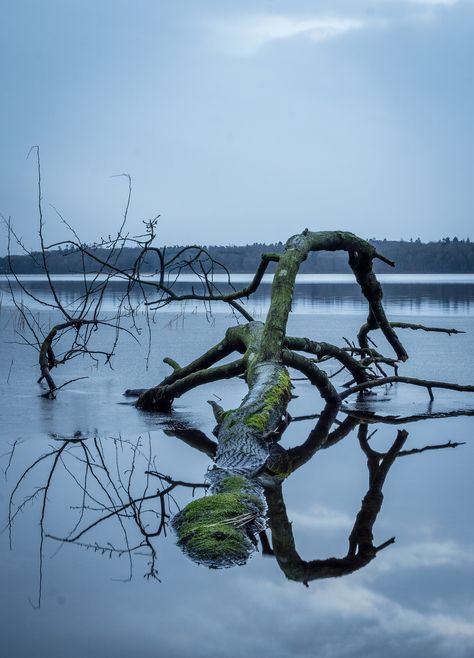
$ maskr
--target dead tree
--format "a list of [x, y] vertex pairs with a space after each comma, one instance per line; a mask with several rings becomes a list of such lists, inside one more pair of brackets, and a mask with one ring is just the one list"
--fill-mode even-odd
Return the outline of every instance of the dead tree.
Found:
[[[139, 393], [137, 407], [151, 411], [170, 411], [174, 399], [197, 385], [244, 375], [249, 386], [249, 395], [243, 406], [229, 414], [223, 424], [219, 409], [215, 410], [222, 433], [235, 419], [237, 426], [245, 415], [245, 405], [259, 406], [265, 411], [252, 418], [250, 425], [263, 436], [276, 430], [286, 409], [289, 397], [288, 367], [298, 370], [318, 388], [324, 400], [338, 404], [346, 397], [379, 386], [402, 382], [426, 387], [431, 398], [434, 387], [463, 391], [473, 391], [471, 386], [398, 377], [398, 365], [409, 357], [396, 333], [395, 328], [440, 332], [450, 335], [461, 332], [454, 329], [427, 327], [413, 323], [392, 323], [386, 317], [382, 303], [382, 289], [372, 269], [373, 260], [377, 258], [393, 268], [394, 263], [377, 252], [370, 243], [349, 232], [337, 231], [312, 232], [307, 229], [287, 241], [283, 253], [264, 253], [250, 284], [236, 290], [226, 266], [212, 258], [208, 250], [198, 245], [185, 246], [169, 257], [166, 247], [156, 246], [158, 216], [143, 222], [144, 234], [129, 235], [127, 224], [132, 192], [130, 175], [122, 174], [129, 183], [123, 216], [117, 234], [90, 245], [83, 243], [75, 230], [58, 210], [52, 207], [60, 222], [69, 229], [71, 238], [46, 244], [40, 154], [38, 147], [32, 147], [36, 157], [37, 176], [38, 230], [41, 249], [38, 255], [27, 249], [15, 232], [11, 220], [1, 216], [7, 228], [10, 275], [26, 301], [19, 300], [12, 286], [12, 296], [29, 334], [24, 336], [25, 342], [35, 347], [39, 354], [40, 381], [45, 379], [51, 396], [57, 388], [51, 374], [52, 368], [80, 355], [103, 356], [108, 363], [114, 354], [119, 333], [124, 330], [123, 317], [139, 333], [135, 320], [140, 310], [148, 324], [154, 311], [175, 302], [201, 301], [210, 314], [212, 303], [226, 303], [238, 317], [247, 321], [228, 330], [223, 340], [189, 365], [181, 367], [171, 358], [165, 360], [173, 369], [173, 373], [155, 387], [146, 391], [127, 391], [130, 395]], [[368, 303], [368, 317], [357, 335], [358, 343], [341, 346], [286, 335], [286, 326], [291, 309], [294, 286], [300, 266], [310, 253], [320, 251], [345, 251], [348, 255], [349, 265]], [[48, 264], [48, 254], [60, 248], [66, 248], [65, 258], [72, 254], [80, 255], [83, 292], [72, 304], [65, 304], [60, 297]], [[11, 243], [15, 243], [34, 260], [46, 277], [50, 293], [50, 300], [38, 298], [15, 273], [11, 257]], [[245, 301], [257, 290], [270, 263], [278, 264], [272, 287], [270, 308], [265, 322], [255, 322], [245, 307]], [[341, 394], [336, 391], [319, 365], [333, 358], [352, 375], [351, 386]], [[97, 352], [91, 349], [92, 335], [101, 326], [114, 327], [116, 336], [108, 351]], [[103, 302], [111, 281], [117, 279], [125, 285], [117, 305], [117, 311], [107, 318], [103, 310]], [[46, 332], [28, 307], [28, 298], [60, 317]], [[381, 330], [394, 352], [394, 357], [382, 356], [371, 343], [370, 331]], [[193, 272], [197, 282], [190, 292], [183, 293], [175, 286], [183, 272]], [[124, 250], [132, 246], [136, 254], [130, 267], [122, 267], [121, 260]], [[53, 344], [66, 335], [66, 347], [60, 357], [54, 353]], [[234, 352], [242, 357], [229, 364], [215, 365]], [[214, 275], [226, 274], [227, 290], [223, 292]], [[387, 378], [384, 367], [391, 367], [395, 374]], [[264, 398], [276, 387], [269, 399]]]
[[[171, 412], [174, 399], [199, 385], [240, 376], [245, 378], [249, 390], [237, 409], [226, 410], [211, 402], [217, 425], [215, 432], [218, 441], [211, 479], [210, 496], [192, 503], [174, 520], [180, 542], [188, 553], [201, 562], [203, 553], [214, 555], [213, 562], [223, 564], [242, 561], [249, 548], [245, 535], [254, 532], [252, 524], [258, 523], [265, 507], [263, 487], [280, 482], [294, 469], [295, 451], [286, 451], [276, 444], [288, 420], [287, 408], [291, 397], [291, 380], [288, 368], [297, 370], [315, 386], [326, 405], [311, 439], [322, 445], [329, 440], [332, 427], [345, 399], [353, 394], [362, 395], [371, 389], [389, 384], [408, 384], [426, 388], [431, 399], [436, 388], [474, 393], [474, 386], [398, 376], [398, 364], [407, 360], [408, 355], [383, 309], [381, 287], [372, 270], [372, 262], [376, 257], [393, 266], [371, 244], [348, 232], [305, 232], [288, 239], [283, 254], [277, 257], [278, 263], [272, 287], [270, 308], [265, 322], [253, 321], [228, 329], [222, 341], [190, 364], [182, 367], [169, 359], [174, 371], [157, 386], [148, 390], [127, 392], [138, 396], [137, 407], [148, 411]], [[298, 268], [311, 251], [342, 250], [348, 252], [349, 264], [368, 303], [368, 317], [358, 334], [358, 345], [339, 346], [285, 335]], [[352, 380], [344, 391], [337, 391], [321, 365], [333, 358], [350, 374]], [[395, 358], [384, 356], [370, 346], [369, 332], [380, 328], [395, 354]], [[230, 515], [241, 517], [243, 526], [251, 526], [239, 534], [211, 531]], [[401, 328], [454, 332], [449, 329], [423, 327], [405, 323]], [[235, 353], [241, 355], [236, 360], [219, 365], [219, 361]], [[234, 300], [236, 292], [219, 296], [222, 301]], [[382, 367], [392, 367], [396, 374], [387, 376]]]
[[[132, 578], [135, 560], [145, 561], [144, 578], [159, 580], [157, 539], [167, 535], [169, 520], [178, 507], [174, 497], [179, 490], [189, 491], [193, 495], [196, 490], [207, 488], [207, 484], [174, 479], [158, 471], [153, 453], [150, 435], [133, 441], [117, 437], [102, 438], [83, 434], [78, 430], [72, 437], [50, 435], [51, 442], [47, 450], [35, 458], [18, 476], [9, 496], [7, 522], [4, 528], [9, 535], [11, 549], [14, 542], [14, 526], [26, 507], [36, 504], [39, 509], [38, 553], [39, 577], [36, 606], [40, 606], [42, 597], [45, 544], [49, 542], [57, 547], [69, 544], [109, 557], [125, 557], [128, 568], [127, 581]], [[52, 525], [49, 512], [51, 501], [58, 499], [65, 505], [69, 504], [70, 529], [64, 534]], [[4, 474], [14, 467], [21, 441], [16, 441], [12, 446]], [[118, 540], [114, 525], [118, 526], [120, 540]], [[100, 530], [100, 538], [93, 534]], [[62, 479], [61, 487], [56, 483]]]
[[[382, 488], [389, 471], [397, 458], [405, 454], [402, 448], [409, 434], [404, 430], [398, 431], [396, 439], [386, 453], [380, 453], [371, 448], [368, 441], [367, 424], [362, 424], [359, 429], [358, 436], [360, 447], [366, 455], [369, 474], [369, 488], [363, 499], [348, 540], [348, 550], [345, 556], [341, 558], [316, 559], [308, 561], [302, 559], [296, 549], [292, 525], [288, 518], [284, 502], [281, 483], [265, 488], [265, 496], [268, 507], [269, 526], [272, 536], [273, 553], [281, 569], [288, 579], [300, 582], [307, 586], [310, 581], [347, 575], [368, 565], [377, 555], [382, 550], [395, 542], [394, 536], [377, 546], [374, 543], [373, 527], [383, 504]], [[449, 447], [448, 446], [427, 446], [423, 449], [413, 449], [413, 454], [428, 449]]]
[[[385, 548], [394, 543], [394, 536], [377, 545], [374, 540], [374, 526], [383, 505], [383, 486], [390, 470], [398, 458], [436, 450], [455, 448], [462, 444], [451, 442], [403, 450], [409, 433], [400, 429], [390, 449], [379, 453], [369, 442], [375, 432], [369, 435], [367, 424], [349, 416], [326, 436], [321, 430], [327, 423], [327, 404], [306, 442], [289, 450], [284, 458], [287, 478], [318, 454], [345, 439], [357, 428], [360, 448], [366, 455], [369, 478], [368, 487], [348, 538], [348, 548], [345, 556], [303, 560], [297, 550], [293, 529], [285, 505], [282, 480], [271, 477], [251, 480], [227, 473], [223, 476], [215, 466], [210, 470], [205, 482], [197, 483], [171, 477], [160, 472], [156, 463], [151, 437], [132, 441], [120, 438], [103, 439], [78, 433], [70, 437], [50, 435], [52, 442], [47, 451], [36, 456], [17, 477], [9, 498], [7, 526], [12, 546], [14, 525], [26, 507], [36, 504], [39, 510], [38, 551], [39, 577], [37, 605], [41, 604], [43, 585], [46, 543], [58, 547], [71, 545], [111, 558], [126, 558], [128, 566], [127, 580], [133, 577], [135, 560], [146, 561], [145, 578], [159, 580], [159, 541], [163, 540], [171, 523], [177, 532], [179, 545], [195, 561], [212, 569], [244, 564], [260, 545], [262, 555], [273, 557], [286, 578], [308, 585], [311, 580], [344, 576], [365, 567]], [[215, 460], [218, 445], [199, 429], [170, 419], [165, 432]], [[54, 526], [55, 516], [49, 512], [50, 504], [60, 502], [69, 506], [70, 527], [67, 532]], [[195, 491], [213, 489], [213, 495], [193, 500], [180, 511], [175, 495], [179, 490], [194, 497]], [[21, 448], [19, 441], [12, 445], [4, 473], [16, 467], [15, 461]], [[273, 463], [285, 453], [273, 450]], [[304, 509], [308, 501], [300, 502]]]
[[[100, 304], [109, 281], [116, 275], [126, 284], [121, 309], [125, 308], [133, 291], [140, 291], [140, 306], [150, 313], [173, 302], [191, 300], [202, 301], [208, 310], [212, 303], [225, 302], [246, 321], [229, 329], [221, 341], [188, 365], [181, 366], [171, 358], [164, 359], [174, 371], [154, 388], [126, 392], [138, 396], [137, 407], [146, 411], [171, 413], [174, 400], [195, 387], [220, 380], [244, 377], [249, 390], [237, 409], [225, 410], [212, 402], [216, 425], [215, 433], [218, 440], [210, 496], [203, 502], [195, 501], [188, 520], [185, 509], [175, 524], [183, 543], [189, 529], [189, 540], [197, 536], [196, 515], [206, 544], [206, 528], [218, 523], [229, 511], [218, 508], [224, 494], [232, 510], [242, 517], [247, 525], [260, 517], [265, 507], [262, 486], [281, 481], [292, 471], [295, 452], [282, 450], [277, 443], [288, 422], [288, 405], [291, 398], [290, 369], [297, 370], [314, 385], [326, 405], [315, 429], [316, 440], [322, 445], [329, 441], [333, 425], [339, 412], [350, 413], [342, 402], [351, 395], [363, 396], [377, 387], [400, 384], [425, 388], [432, 401], [434, 388], [474, 393], [474, 386], [399, 376], [398, 366], [409, 358], [395, 328], [453, 333], [457, 330], [406, 323], [392, 323], [387, 319], [382, 303], [382, 289], [371, 267], [375, 258], [394, 266], [368, 242], [351, 233], [342, 231], [303, 232], [289, 238], [282, 254], [264, 254], [251, 283], [240, 290], [234, 288], [228, 275], [229, 290], [223, 292], [213, 278], [217, 271], [226, 271], [203, 247], [187, 246], [168, 259], [166, 249], [155, 246], [157, 217], [145, 223], [145, 235], [132, 237], [125, 230], [131, 188], [129, 180], [129, 194], [123, 220], [117, 236], [90, 246], [82, 244], [74, 232], [71, 240], [46, 246], [42, 236], [43, 224], [39, 151], [37, 151], [39, 211], [42, 261], [54, 300], [53, 306], [64, 318], [44, 337], [36, 336], [34, 325], [28, 325], [35, 337], [33, 341], [39, 351], [41, 374], [49, 383], [49, 395], [57, 388], [50, 378], [51, 367], [59, 362], [52, 351], [52, 342], [61, 331], [73, 331], [74, 341], [65, 358], [89, 352], [90, 331], [103, 322]], [[358, 333], [357, 342], [342, 346], [287, 335], [286, 330], [297, 275], [301, 264], [310, 253], [320, 251], [345, 251], [352, 271], [368, 303], [368, 317]], [[61, 303], [49, 274], [46, 252], [62, 245], [78, 251], [84, 259], [84, 272], [92, 266], [105, 277], [105, 286], [94, 289], [87, 287], [83, 303], [76, 315]], [[270, 309], [264, 322], [255, 322], [245, 308], [245, 300], [257, 289], [270, 262], [278, 263], [272, 286]], [[338, 392], [323, 367], [328, 359], [334, 359], [352, 378], [344, 390]], [[200, 284], [189, 293], [178, 292], [175, 285], [183, 271], [192, 271]], [[370, 337], [373, 330], [381, 331], [394, 352], [394, 356], [386, 356], [377, 350]], [[120, 266], [120, 254], [126, 245], [135, 245], [138, 255], [129, 269]], [[155, 264], [154, 277], [147, 276], [151, 256]], [[137, 305], [128, 304], [130, 318], [135, 316]], [[227, 560], [222, 542], [218, 548], [224, 564]], [[239, 555], [233, 538], [229, 555]], [[78, 329], [86, 331], [82, 342], [77, 341]], [[232, 361], [220, 363], [234, 353], [239, 357]], [[117, 329], [121, 327], [119, 313], [115, 321]], [[187, 549], [191, 554], [193, 541], [188, 541]], [[386, 368], [391, 368], [395, 374], [387, 375]], [[199, 542], [193, 542], [198, 553]]]
[[[29, 151], [36, 155], [38, 231], [41, 251], [35, 252], [27, 247], [15, 231], [12, 221], [0, 213], [0, 217], [7, 231], [7, 248], [8, 276], [11, 296], [20, 317], [18, 332], [22, 343], [35, 349], [38, 355], [39, 376], [38, 383], [46, 382], [47, 388], [43, 396], [53, 399], [57, 391], [78, 378], [57, 384], [52, 373], [53, 369], [78, 357], [90, 357], [97, 363], [101, 359], [110, 366], [118, 343], [119, 335], [124, 332], [137, 339], [143, 333], [137, 317], [144, 320], [148, 338], [148, 350], [151, 350], [151, 326], [155, 311], [170, 304], [194, 300], [202, 302], [210, 315], [212, 301], [226, 301], [235, 314], [251, 320], [243, 305], [237, 301], [250, 296], [258, 287], [270, 263], [278, 259], [278, 254], [264, 254], [251, 284], [240, 290], [235, 290], [226, 267], [212, 257], [208, 250], [198, 245], [188, 245], [170, 255], [168, 249], [156, 245], [159, 215], [143, 221], [143, 233], [136, 235], [129, 234], [127, 223], [132, 196], [131, 177], [127, 174], [120, 174], [127, 180], [128, 186], [124, 212], [116, 235], [104, 237], [91, 244], [84, 243], [74, 228], [57, 208], [50, 206], [55, 217], [69, 232], [70, 238], [48, 243], [45, 236], [46, 215], [43, 200], [40, 149], [36, 146]], [[50, 268], [49, 257], [60, 249], [63, 259], [77, 258], [82, 282], [82, 292], [71, 302], [64, 302]], [[15, 270], [12, 255], [14, 248], [18, 249], [34, 263], [38, 272], [44, 274], [48, 285], [48, 297], [40, 297]], [[113, 313], [105, 313], [103, 303], [111, 283], [120, 281], [124, 285]], [[182, 272], [191, 272], [198, 280], [188, 295], [176, 291]], [[107, 349], [95, 349], [93, 338], [100, 328], [112, 329], [112, 338]], [[31, 309], [33, 304], [47, 310], [54, 319], [43, 324]], [[215, 274], [224, 274], [231, 292], [223, 296]], [[133, 249], [136, 255], [129, 267], [122, 267], [122, 258], [126, 249]]]

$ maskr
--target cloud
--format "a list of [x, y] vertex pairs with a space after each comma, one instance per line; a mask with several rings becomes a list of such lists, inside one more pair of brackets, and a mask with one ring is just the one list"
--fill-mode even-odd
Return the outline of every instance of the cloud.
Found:
[[270, 599], [284, 610], [292, 610], [292, 615], [311, 624], [316, 619], [326, 624], [337, 618], [355, 622], [362, 628], [389, 637], [398, 638], [399, 642], [404, 638], [413, 636], [423, 639], [436, 638], [447, 643], [458, 642], [474, 647], [474, 623], [471, 612], [467, 610], [464, 615], [454, 613], [450, 610], [421, 610], [406, 606], [362, 584], [355, 577], [343, 580], [321, 581], [309, 588], [308, 592], [303, 597], [300, 589], [293, 583], [282, 583], [276, 584], [266, 580], [248, 582], [248, 596], [255, 600], [254, 609], [259, 605], [265, 606]]
[[340, 36], [366, 27], [367, 23], [361, 19], [343, 16], [300, 18], [282, 15], [258, 14], [225, 20], [213, 21], [210, 25], [215, 44], [220, 50], [238, 56], [250, 56], [266, 45], [276, 41], [304, 38], [316, 43]]
[[431, 23], [439, 19], [440, 14], [444, 13], [443, 10], [449, 11], [463, 3], [463, 0], [406, 0], [412, 8], [413, 14], [408, 17], [414, 22], [424, 22]]
[[446, 541], [440, 542], [430, 541], [415, 543], [404, 546], [395, 546], [385, 552], [373, 565], [373, 569], [379, 572], [388, 572], [401, 569], [413, 569], [449, 566], [456, 567], [464, 567], [474, 562], [474, 553], [459, 546], [454, 541]]
[[459, 0], [409, 0], [410, 3], [427, 7], [452, 7], [457, 4], [458, 4]]
[[[468, 547], [462, 547], [452, 541], [427, 541], [388, 549], [367, 569], [342, 579], [323, 580], [312, 583], [307, 591], [295, 583], [265, 579], [242, 579], [241, 586], [256, 616], [262, 610], [271, 610], [271, 618], [282, 618], [291, 613], [291, 629], [297, 624], [299, 637], [306, 638], [317, 632], [319, 639], [318, 654], [325, 658], [332, 656], [380, 656], [380, 647], [385, 647], [384, 654], [392, 657], [401, 655], [462, 656], [471, 656], [474, 648], [474, 607], [460, 604], [458, 599], [435, 597], [432, 591], [426, 590], [413, 597], [407, 598], [402, 587], [397, 593], [396, 574], [406, 569], [463, 567], [464, 572], [474, 561]], [[394, 571], [390, 580], [383, 579], [384, 588], [390, 583], [388, 594], [376, 586], [378, 576]], [[283, 646], [286, 641], [283, 627], [277, 641]], [[294, 643], [294, 633], [286, 635], [287, 644]], [[298, 654], [306, 657], [314, 654], [309, 650]], [[336, 627], [342, 631], [339, 637], [334, 631]], [[347, 641], [348, 636], [352, 638], [349, 647]]]
[[403, 0], [397, 4], [392, 2], [387, 3], [385, 15], [382, 6], [378, 8], [378, 19], [367, 18], [363, 3], [354, 3], [355, 8], [361, 11], [361, 16], [340, 14], [322, 14], [306, 17], [287, 14], [273, 14], [267, 13], [239, 15], [207, 22], [207, 27], [211, 34], [213, 43], [218, 50], [231, 55], [244, 57], [252, 55], [271, 43], [301, 39], [318, 43], [367, 28], [382, 28], [390, 24], [395, 24], [402, 20], [419, 20], [419, 10], [434, 19], [437, 9], [456, 7], [467, 0]]
[[350, 529], [354, 522], [348, 515], [336, 510], [325, 507], [321, 505], [314, 505], [309, 508], [307, 512], [301, 512], [289, 510], [288, 514], [294, 526], [309, 529], [329, 530]]

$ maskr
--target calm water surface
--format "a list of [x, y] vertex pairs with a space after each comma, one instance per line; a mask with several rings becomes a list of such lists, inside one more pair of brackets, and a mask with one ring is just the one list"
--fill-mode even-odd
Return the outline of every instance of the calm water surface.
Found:
[[[467, 442], [456, 450], [434, 451], [397, 460], [386, 478], [384, 504], [374, 529], [377, 544], [394, 535], [397, 541], [364, 569], [345, 578], [312, 582], [309, 588], [286, 580], [273, 558], [256, 553], [245, 567], [214, 571], [193, 564], [177, 549], [172, 532], [155, 540], [160, 581], [146, 579], [148, 552], [133, 557], [131, 581], [128, 557], [94, 551], [93, 545], [123, 547], [125, 535], [116, 518], [89, 533], [80, 545], [61, 545], [49, 538], [44, 544], [42, 608], [34, 609], [39, 590], [40, 491], [25, 504], [13, 527], [11, 552], [6, 532], [0, 537], [1, 655], [6, 657], [91, 658], [242, 656], [355, 657], [474, 656], [474, 626], [473, 419], [461, 417], [405, 425], [409, 433], [407, 448], [451, 440]], [[160, 471], [178, 479], [202, 483], [210, 459], [169, 434], [167, 417], [139, 412], [122, 396], [124, 389], [156, 384], [168, 371], [161, 358], [171, 356], [183, 364], [217, 342], [235, 319], [225, 311], [218, 311], [210, 323], [192, 307], [157, 314], [149, 369], [145, 369], [146, 349], [123, 337], [112, 370], [79, 359], [57, 374], [58, 383], [77, 376], [89, 377], [65, 388], [54, 402], [40, 398], [34, 351], [17, 344], [18, 317], [8, 301], [8, 290], [4, 280], [0, 318], [1, 468], [8, 471], [1, 481], [2, 524], [7, 516], [8, 498], [20, 474], [38, 457], [58, 445], [50, 434], [72, 435], [76, 431], [101, 440], [108, 467], [129, 474], [136, 442], [140, 436], [143, 456], [137, 455], [132, 491], [143, 491], [145, 465], [150, 453]], [[305, 560], [346, 554], [348, 534], [367, 488], [367, 467], [354, 434], [333, 448], [319, 453], [284, 483], [284, 496], [299, 552]], [[474, 341], [474, 282], [470, 278], [454, 281], [445, 279], [385, 283], [386, 307], [391, 318], [451, 326], [467, 332], [456, 337], [407, 331], [402, 337], [411, 357], [403, 373], [472, 384]], [[356, 286], [346, 281], [313, 280], [298, 284], [290, 327], [291, 333], [340, 343], [343, 336], [353, 339], [366, 311]], [[49, 533], [63, 537], [74, 529], [83, 497], [81, 486], [66, 472], [82, 466], [73, 455], [56, 473], [49, 492], [46, 522]], [[237, 406], [246, 388], [241, 382], [225, 382], [196, 389], [177, 401], [175, 418], [183, 425], [211, 434], [214, 423], [205, 401], [218, 394], [225, 409]], [[407, 388], [379, 393], [373, 407], [381, 413], [407, 415], [428, 411], [426, 392]], [[296, 399], [291, 402], [291, 415], [312, 414], [321, 407], [316, 392], [303, 382], [296, 382]], [[19, 504], [44, 484], [48, 471], [46, 460], [26, 478], [16, 499]], [[474, 407], [472, 396], [438, 393], [432, 410]], [[304, 441], [312, 427], [311, 420], [292, 424], [282, 440], [286, 447]], [[395, 438], [397, 426], [383, 426], [370, 441], [381, 451]], [[260, 317], [268, 306], [268, 287], [247, 305]], [[72, 299], [78, 294], [78, 281], [61, 281], [62, 299]], [[112, 308], [121, 291], [118, 281], [106, 302]], [[130, 524], [129, 545], [140, 542], [139, 531]], [[190, 491], [177, 491], [178, 504], [190, 501]], [[43, 281], [32, 281], [37, 293], [45, 290]], [[90, 519], [98, 504], [88, 498]], [[99, 334], [97, 345], [105, 345], [110, 336]], [[41, 312], [38, 321], [50, 321], [48, 313]], [[19, 440], [10, 463], [11, 444]]]

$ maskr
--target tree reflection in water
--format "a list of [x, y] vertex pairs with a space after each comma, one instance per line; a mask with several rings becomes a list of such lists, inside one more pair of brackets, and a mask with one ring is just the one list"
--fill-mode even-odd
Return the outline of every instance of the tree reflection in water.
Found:
[[[365, 567], [384, 549], [396, 540], [393, 536], [377, 546], [374, 542], [373, 529], [383, 503], [383, 486], [390, 470], [398, 458], [433, 450], [453, 448], [463, 444], [451, 442], [405, 449], [408, 432], [399, 428], [390, 447], [382, 453], [375, 449], [366, 419], [348, 415], [342, 422], [335, 419], [331, 405], [325, 405], [307, 439], [300, 445], [286, 450], [277, 444], [287, 425], [276, 438], [267, 467], [250, 479], [210, 466], [204, 482], [190, 482], [163, 474], [157, 466], [150, 437], [133, 442], [122, 438], [102, 439], [96, 436], [83, 436], [79, 431], [72, 437], [52, 436], [51, 448], [26, 466], [10, 494], [7, 528], [12, 546], [14, 523], [27, 506], [36, 503], [39, 515], [39, 581], [37, 605], [42, 601], [44, 547], [47, 541], [59, 543], [59, 547], [71, 544], [109, 556], [126, 556], [128, 563], [128, 579], [133, 577], [135, 560], [146, 560], [145, 577], [159, 580], [158, 563], [158, 543], [172, 525], [178, 534], [178, 544], [197, 562], [213, 568], [244, 564], [250, 555], [260, 547], [262, 555], [272, 555], [287, 578], [307, 585], [312, 580], [343, 576]], [[283, 481], [316, 456], [319, 451], [328, 449], [354, 433], [365, 456], [368, 472], [368, 487], [348, 538], [347, 552], [341, 556], [303, 560], [297, 550], [291, 522], [284, 502]], [[198, 514], [188, 526], [192, 540], [202, 531], [213, 539], [206, 554], [206, 542], [198, 544], [198, 550], [189, 550], [188, 537], [182, 535], [183, 513], [197, 505], [202, 507], [210, 497], [223, 496], [223, 501], [236, 501], [245, 507], [227, 507], [223, 517], [215, 519]], [[200, 430], [170, 419], [165, 432], [214, 459], [218, 444]], [[49, 512], [52, 506], [61, 507], [67, 524], [66, 530], [53, 527], [59, 515]], [[16, 441], [8, 458], [7, 472], [18, 456], [20, 444]], [[394, 418], [377, 416], [377, 423], [395, 424]], [[429, 413], [403, 420], [408, 422], [437, 416]], [[453, 411], [451, 415], [472, 415], [471, 409], [464, 412]], [[180, 510], [180, 501], [191, 499], [195, 500]], [[199, 489], [207, 492], [204, 498], [194, 497]], [[226, 556], [216, 549], [222, 543], [226, 548]]]

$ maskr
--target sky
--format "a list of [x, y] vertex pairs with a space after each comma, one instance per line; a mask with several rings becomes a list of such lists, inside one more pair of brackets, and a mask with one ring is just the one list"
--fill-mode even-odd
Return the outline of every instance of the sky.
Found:
[[[35, 159], [27, 156], [32, 145], [40, 146], [47, 242], [67, 237], [52, 205], [76, 228], [85, 243], [114, 233], [121, 220], [127, 195], [126, 172], [132, 177], [133, 193], [129, 216], [129, 234], [140, 234], [143, 220], [160, 215], [158, 241], [162, 244], [238, 244], [281, 241], [309, 226], [311, 230], [346, 229], [365, 237], [434, 240], [447, 236], [473, 237], [474, 0], [244, 0], [223, 2], [216, 0], [139, 0], [0, 0], [0, 213], [11, 221], [27, 246], [37, 247], [38, 216]], [[6, 231], [0, 231], [0, 253], [6, 253]]]

